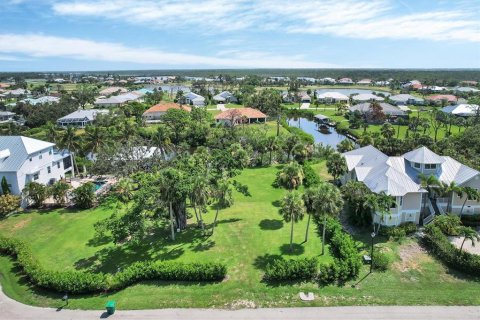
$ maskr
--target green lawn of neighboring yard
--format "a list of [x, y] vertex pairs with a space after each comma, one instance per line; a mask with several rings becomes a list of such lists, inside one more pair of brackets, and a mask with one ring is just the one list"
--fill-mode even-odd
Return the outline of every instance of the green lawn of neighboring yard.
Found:
[[[228, 265], [228, 277], [222, 283], [172, 283], [156, 281], [144, 282], [114, 293], [70, 297], [69, 308], [102, 309], [106, 300], [115, 299], [120, 309], [162, 308], [169, 307], [210, 307], [233, 308], [260, 306], [266, 307], [297, 306], [392, 304], [402, 305], [423, 304], [478, 305], [480, 301], [480, 283], [453, 273], [418, 248], [415, 241], [408, 240], [401, 244], [380, 239], [375, 240], [395, 261], [392, 269], [384, 273], [374, 273], [361, 280], [368, 272], [368, 266], [364, 267], [358, 280], [346, 284], [342, 287], [333, 286], [321, 287], [314, 283], [297, 283], [269, 285], [260, 281], [266, 264], [274, 257], [282, 255], [286, 257], [318, 257], [322, 263], [331, 260], [330, 255], [320, 256], [321, 243], [313, 225], [308, 243], [302, 244], [307, 219], [295, 225], [294, 241], [295, 249], [293, 253], [288, 252], [289, 225], [283, 222], [278, 212], [278, 201], [286, 191], [271, 186], [278, 168], [262, 168], [258, 169], [247, 169], [237, 178], [248, 185], [252, 196], [248, 197], [235, 193], [235, 202], [232, 207], [220, 211], [218, 227], [212, 237], [202, 237], [192, 225], [172, 243], [168, 238], [168, 227], [138, 245], [113, 246], [109, 241], [99, 241], [94, 239], [93, 223], [112, 214], [112, 210], [104, 208], [77, 212], [60, 210], [20, 214], [0, 221], [0, 233], [27, 241], [32, 247], [35, 255], [44, 266], [56, 270], [83, 268], [112, 272], [135, 261], [150, 258], [183, 261], [221, 261]], [[60, 300], [62, 294], [52, 294], [30, 287], [9, 258], [0, 256], [0, 278], [3, 288], [8, 295], [22, 302], [36, 305], [57, 307], [63, 304]], [[310, 303], [300, 301], [297, 294], [301, 291], [315, 292], [317, 299]], [[312, 165], [324, 179], [331, 179], [325, 171], [325, 162]], [[368, 232], [356, 238], [369, 250]], [[205, 216], [207, 222], [211, 223], [213, 216], [213, 210]], [[357, 288], [351, 286], [359, 281]]]
[[[313, 111], [317, 114], [321, 114], [325, 115], [329, 117], [334, 121], [339, 122], [348, 122], [348, 120], [343, 116], [336, 115], [336, 110], [328, 109], [329, 107], [328, 105], [324, 110], [323, 105]], [[394, 124], [395, 131], [400, 130], [399, 135], [398, 134], [399, 139], [404, 139], [408, 128], [406, 125], [398, 126]], [[367, 132], [380, 132], [382, 125], [376, 124], [372, 124], [367, 128]], [[438, 131], [437, 140], [443, 139], [446, 135], [448, 130], [445, 127], [441, 127]], [[459, 127], [455, 125], [452, 125], [451, 133], [454, 135], [458, 134], [460, 132], [464, 131], [464, 127]], [[352, 132], [358, 136], [363, 134], [364, 130], [362, 127], [357, 129], [351, 129]], [[420, 118], [430, 119], [430, 114], [427, 110], [423, 112], [420, 112]], [[430, 136], [433, 140], [434, 136], [434, 131], [431, 127], [426, 130], [426, 134]], [[418, 116], [418, 114], [415, 110], [410, 116], [411, 119]], [[423, 128], [420, 128], [418, 132], [423, 133]], [[410, 131], [410, 136], [412, 133]]]

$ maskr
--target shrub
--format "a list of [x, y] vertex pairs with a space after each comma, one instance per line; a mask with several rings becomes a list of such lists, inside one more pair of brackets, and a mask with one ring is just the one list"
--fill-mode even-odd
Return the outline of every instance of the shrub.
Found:
[[431, 250], [434, 255], [448, 266], [452, 268], [466, 273], [473, 276], [480, 276], [480, 256], [461, 251], [452, 244], [450, 242], [440, 228], [440, 227], [433, 223], [426, 226], [425, 229], [425, 235], [422, 240], [423, 244]]
[[445, 214], [447, 215], [442, 215], [434, 217], [434, 224], [441, 230], [443, 234], [450, 236], [454, 236], [458, 235], [458, 229], [461, 225], [460, 217], [452, 214]]
[[412, 222], [408, 222], [401, 225], [393, 227], [385, 226], [381, 227], [379, 233], [380, 235], [385, 236], [396, 239], [400, 239], [406, 237], [404, 236], [410, 235], [416, 232], [417, 230], [417, 225]]
[[319, 176], [315, 171], [309, 164], [305, 163], [303, 166], [304, 179], [303, 182], [304, 186], [308, 188], [309, 187], [317, 185], [321, 183], [321, 180]]
[[389, 258], [386, 254], [381, 252], [375, 251], [373, 255], [373, 269], [375, 270], [382, 271], [386, 271], [389, 267], [390, 263], [391, 263]]
[[21, 201], [21, 197], [9, 194], [5, 194], [0, 196], [0, 217], [3, 217], [10, 213], [15, 211], [19, 209], [20, 207]]
[[74, 190], [72, 192], [72, 200], [75, 206], [82, 209], [87, 209], [93, 207], [95, 200], [95, 187], [93, 183], [89, 182], [88, 182], [84, 184], [83, 184]]
[[37, 207], [38, 207], [42, 206], [44, 202], [48, 197], [48, 189], [45, 185], [35, 182], [28, 182], [22, 192], [24, 193], [25, 197], [28, 201], [32, 202], [32, 206]]
[[42, 268], [36, 259], [34, 258], [30, 248], [22, 241], [0, 237], [0, 253], [9, 255], [16, 258], [23, 271], [32, 283], [41, 287], [61, 292], [78, 293], [88, 293], [101, 292], [107, 290], [118, 290], [143, 280], [188, 281], [217, 281], [224, 278], [227, 270], [225, 264], [215, 263], [183, 263], [167, 261], [145, 261], [134, 263], [122, 271], [112, 275], [108, 275], [101, 273], [95, 273], [84, 271], [53, 271]]
[[278, 259], [267, 265], [266, 271], [264, 277], [265, 281], [278, 281], [301, 280], [311, 280], [315, 278], [317, 274], [317, 267], [318, 263], [317, 259], [313, 258], [306, 258], [302, 259], [292, 259], [288, 260], [282, 259]]
[[462, 215], [461, 217], [461, 221], [463, 225], [471, 227], [475, 227], [480, 226], [480, 214], [474, 214], [472, 215]]
[[55, 201], [58, 205], [63, 205], [66, 203], [67, 199], [68, 190], [70, 189], [70, 185], [65, 182], [64, 180], [60, 180], [56, 182], [50, 187], [50, 192]]

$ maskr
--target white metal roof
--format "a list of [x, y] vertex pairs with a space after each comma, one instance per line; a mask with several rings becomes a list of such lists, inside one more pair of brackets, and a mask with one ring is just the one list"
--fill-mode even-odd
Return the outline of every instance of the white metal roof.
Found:
[[328, 99], [345, 100], [349, 101], [349, 97], [345, 95], [338, 92], [326, 92], [322, 94], [317, 94], [317, 99], [325, 99], [330, 98]]
[[403, 155], [404, 158], [409, 161], [412, 162], [424, 164], [440, 164], [444, 162], [445, 162], [445, 158], [438, 155], [429, 149], [423, 146], [419, 148], [411, 151]]
[[384, 101], [384, 98], [380, 97], [370, 93], [366, 93], [362, 94], [359, 94], [352, 97], [353, 100], [358, 101], [366, 101], [373, 100], [380, 101]]
[[4, 158], [0, 160], [0, 172], [4, 171], [15, 171], [22, 166], [23, 163], [27, 160], [29, 156], [37, 152], [53, 147], [55, 145], [52, 143], [43, 141], [35, 139], [22, 136], [0, 136], [0, 150], [4, 151], [4, 155], [9, 153], [9, 156]]

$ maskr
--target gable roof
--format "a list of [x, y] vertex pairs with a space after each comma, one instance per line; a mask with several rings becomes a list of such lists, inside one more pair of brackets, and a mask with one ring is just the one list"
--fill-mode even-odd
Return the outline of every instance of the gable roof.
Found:
[[267, 116], [259, 110], [247, 107], [245, 108], [240, 108], [228, 109], [215, 116], [216, 121], [217, 120], [229, 120], [233, 117], [237, 117], [258, 118], [266, 118]]
[[444, 158], [438, 155], [426, 147], [423, 146], [421, 147], [406, 153], [403, 156], [405, 159], [411, 162], [419, 163], [424, 164], [440, 164], [446, 161], [445, 160]]
[[406, 102], [409, 100], [413, 100], [417, 102], [422, 102], [425, 100], [419, 97], [416, 97], [412, 95], [408, 94], [397, 94], [399, 95], [394, 95], [389, 97], [392, 101], [401, 102]]
[[474, 104], [458, 104], [460, 105], [455, 105], [447, 106], [441, 109], [442, 112], [446, 113], [450, 113], [455, 115], [464, 116], [472, 116], [476, 114], [478, 109], [479, 109], [479, 106]]
[[[396, 115], [398, 116], [405, 115], [405, 111], [398, 107], [399, 106], [394, 106], [387, 103], [379, 103], [380, 107], [382, 108], [382, 112], [389, 115]], [[366, 103], [362, 103], [351, 106], [349, 109], [352, 112], [358, 111], [361, 113], [367, 113], [371, 112], [370, 105], [371, 107], [371, 103], [367, 102]]]
[[349, 100], [349, 97], [341, 93], [337, 92], [326, 92], [322, 94], [318, 94], [317, 92], [317, 99], [325, 99], [327, 98], [339, 100]]
[[63, 117], [58, 119], [57, 122], [68, 121], [76, 120], [87, 119], [90, 121], [94, 121], [98, 113], [99, 114], [108, 114], [109, 112], [108, 110], [100, 109], [88, 109], [84, 110], [78, 110]]
[[213, 97], [214, 100], [221, 101], [232, 98], [235, 98], [233, 94], [228, 91], [224, 91], [218, 94]]
[[8, 150], [10, 152], [5, 152], [6, 156], [9, 153], [7, 157], [0, 159], [0, 172], [11, 171], [17, 171], [23, 164], [27, 160], [30, 155], [40, 151], [54, 146], [54, 144], [52, 143], [39, 140], [22, 136], [0, 136], [0, 151], [4, 151]]
[[353, 100], [358, 101], [364, 101], [373, 100], [380, 101], [384, 101], [384, 98], [380, 97], [370, 93], [366, 93], [362, 94], [359, 94], [352, 97]]
[[151, 107], [147, 110], [144, 113], [144, 114], [156, 112], [165, 112], [169, 110], [170, 109], [180, 109], [189, 112], [191, 111], [191, 108], [183, 105], [181, 107], [179, 104], [171, 102], [162, 102]]

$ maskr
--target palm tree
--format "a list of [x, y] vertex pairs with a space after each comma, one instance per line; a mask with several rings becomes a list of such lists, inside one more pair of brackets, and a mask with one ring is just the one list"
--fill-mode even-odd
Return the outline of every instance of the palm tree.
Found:
[[462, 205], [460, 213], [460, 218], [462, 217], [463, 211], [467, 201], [469, 200], [473, 200], [477, 201], [480, 200], [480, 192], [477, 190], [471, 187], [463, 187], [457, 194], [460, 198], [464, 196], [465, 196], [465, 199]]
[[45, 126], [46, 136], [47, 140], [56, 144], [57, 144], [59, 138], [59, 134], [58, 132], [55, 124], [51, 122], [47, 122], [47, 123]]
[[385, 216], [389, 215], [391, 207], [397, 202], [393, 198], [382, 191], [378, 194], [371, 194], [366, 197], [364, 205], [369, 208], [370, 208], [373, 213], [380, 216], [380, 222], [379, 220], [377, 231], [374, 225], [374, 232], [378, 234], [381, 225], [384, 221]]
[[217, 182], [215, 190], [216, 198], [217, 196], [216, 212], [213, 224], [212, 229], [211, 235], [213, 235], [216, 225], [219, 213], [219, 210], [222, 205], [226, 202], [227, 197], [231, 191], [231, 182], [227, 174], [224, 173], [220, 179]]
[[[192, 177], [192, 184], [190, 192], [190, 202], [192, 203], [197, 221], [201, 228], [204, 229], [204, 225], [203, 221], [202, 212], [209, 201], [211, 193], [210, 186], [209, 182], [207, 177], [203, 175], [196, 175]], [[197, 213], [197, 206], [199, 206], [199, 209]]]
[[388, 141], [390, 141], [393, 137], [395, 134], [395, 130], [393, 126], [389, 123], [386, 123], [382, 125], [381, 130], [380, 130], [383, 137]]
[[328, 159], [326, 163], [328, 173], [332, 175], [333, 177], [334, 183], [338, 178], [344, 174], [348, 172], [348, 168], [345, 159], [339, 152], [332, 154]]
[[282, 200], [281, 208], [279, 212], [283, 217], [286, 222], [291, 222], [290, 239], [290, 250], [294, 249], [293, 248], [293, 224], [304, 218], [303, 217], [305, 212], [305, 207], [302, 198], [298, 192], [292, 191], [286, 194]]
[[303, 183], [304, 177], [304, 173], [302, 167], [296, 162], [292, 162], [284, 166], [282, 170], [278, 173], [277, 178], [277, 183], [281, 186], [290, 191], [298, 188]]
[[308, 189], [304, 195], [304, 201], [309, 217], [307, 223], [307, 228], [305, 238], [305, 243], [308, 239], [308, 232], [310, 217], [312, 214], [316, 217], [323, 216], [322, 245], [322, 255], [324, 254], [325, 248], [325, 240], [326, 222], [328, 216], [337, 216], [342, 209], [344, 202], [340, 190], [335, 186], [329, 183], [324, 182], [319, 185], [312, 188]]
[[75, 157], [75, 153], [79, 150], [80, 146], [80, 140], [78, 136], [77, 136], [74, 128], [72, 127], [68, 127], [66, 131], [64, 133], [60, 140], [60, 146], [70, 151], [71, 152], [74, 169], [77, 173], [79, 172], [76, 164]]
[[448, 197], [447, 210], [445, 211], [450, 212], [451, 212], [451, 208], [453, 199], [453, 194], [455, 193], [458, 195], [462, 193], [462, 187], [458, 186], [453, 180], [450, 184], [444, 183], [446, 182], [439, 181], [438, 185], [438, 189], [441, 196], [444, 197]]
[[472, 246], [475, 246], [475, 242], [478, 241], [480, 241], [480, 235], [473, 229], [472, 228], [463, 226], [459, 228], [459, 236], [464, 238], [461, 245], [460, 250], [461, 251], [462, 251], [464, 244], [467, 241], [465, 240], [470, 240], [472, 244]]
[[422, 187], [423, 188], [427, 190], [427, 195], [425, 198], [424, 196], [424, 202], [423, 206], [424, 210], [426, 208], [427, 198], [431, 198], [432, 197], [433, 187], [438, 186], [439, 182], [437, 178], [436, 177], [432, 175], [428, 175], [428, 176], [422, 173], [421, 172], [418, 176], [420, 183]]
[[101, 127], [97, 126], [86, 126], [85, 129], [84, 141], [85, 143], [84, 148], [85, 146], [85, 151], [88, 151], [94, 154], [98, 153], [107, 143], [107, 135], [105, 129]]
[[272, 162], [272, 154], [279, 149], [279, 138], [276, 136], [268, 136], [266, 142], [266, 149], [269, 153], [269, 163], [271, 166]]

